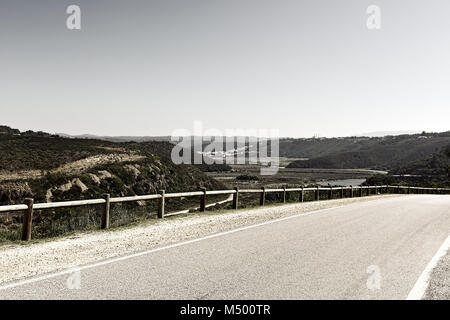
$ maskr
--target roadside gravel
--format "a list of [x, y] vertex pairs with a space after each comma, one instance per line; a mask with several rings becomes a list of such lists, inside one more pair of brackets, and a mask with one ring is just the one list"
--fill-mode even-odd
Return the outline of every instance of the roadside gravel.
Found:
[[262, 222], [310, 211], [340, 206], [357, 202], [372, 201], [382, 198], [395, 197], [399, 195], [384, 195], [380, 196], [300, 203], [267, 206], [263, 208], [245, 209], [234, 211], [198, 213], [185, 216], [171, 217], [146, 223], [142, 225], [123, 229], [76, 234], [72, 236], [51, 241], [34, 243], [26, 245], [8, 245], [0, 247], [0, 284], [34, 276], [67, 269], [106, 259], [175, 243]]
[[433, 270], [430, 276], [430, 282], [424, 297], [425, 300], [450, 300], [450, 250], [445, 256], [441, 258], [437, 266]]

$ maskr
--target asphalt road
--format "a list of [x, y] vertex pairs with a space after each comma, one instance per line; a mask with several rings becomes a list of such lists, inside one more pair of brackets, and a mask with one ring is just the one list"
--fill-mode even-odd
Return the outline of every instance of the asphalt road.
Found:
[[342, 207], [305, 214], [196, 241], [114, 261], [83, 267], [80, 273], [51, 275], [46, 278], [0, 290], [0, 299], [405, 299], [431, 258], [450, 233], [450, 196], [428, 195], [415, 195], [350, 204]]

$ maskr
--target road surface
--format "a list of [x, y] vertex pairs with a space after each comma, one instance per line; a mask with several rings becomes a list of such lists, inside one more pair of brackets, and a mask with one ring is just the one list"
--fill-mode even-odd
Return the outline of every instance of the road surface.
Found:
[[342, 207], [322, 210], [281, 219], [246, 228], [139, 254], [81, 267], [80, 272], [52, 274], [26, 282], [12, 283], [0, 289], [0, 299], [405, 299], [426, 266], [450, 232], [450, 196], [430, 195], [414, 195], [350, 204]]

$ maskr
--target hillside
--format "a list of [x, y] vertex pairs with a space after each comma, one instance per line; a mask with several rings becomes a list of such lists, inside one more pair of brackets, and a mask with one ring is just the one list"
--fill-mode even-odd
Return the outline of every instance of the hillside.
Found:
[[450, 144], [437, 152], [436, 152], [431, 155], [421, 159], [398, 167], [390, 171], [389, 174], [396, 175], [404, 175], [427, 176], [440, 176], [444, 178], [449, 176], [450, 160]]
[[442, 133], [425, 133], [413, 135], [406, 135], [369, 138], [363, 138], [351, 137], [347, 138], [321, 139], [284, 140], [280, 141], [280, 155], [294, 157], [309, 158], [309, 160], [301, 160], [295, 161], [288, 165], [289, 168], [364, 168], [387, 170], [395, 168], [403, 164], [418, 160], [428, 156], [450, 143], [450, 131]]
[[2, 127], [0, 137], [0, 204], [10, 204], [22, 202], [25, 197], [33, 197], [38, 202], [69, 200], [100, 197], [105, 193], [109, 193], [113, 196], [127, 196], [154, 193], [164, 189], [168, 192], [196, 190], [203, 186], [209, 189], [219, 189], [223, 187], [220, 183], [202, 173], [199, 169], [189, 165], [174, 165], [169, 158], [172, 145], [166, 142], [118, 143], [87, 139], [70, 139], [48, 134], [28, 132], [22, 133], [6, 127]]
[[378, 175], [368, 178], [366, 182], [367, 185], [382, 185], [386, 184], [395, 185], [423, 186], [434, 187], [450, 187], [450, 144], [434, 153], [421, 159], [409, 163], [403, 164], [389, 171], [389, 175]]
[[[337, 169], [368, 168], [384, 170], [389, 170], [402, 164], [417, 160], [427, 156], [446, 145], [450, 142], [450, 131], [441, 133], [433, 133], [407, 134], [383, 136], [363, 137], [359, 136], [335, 138], [283, 138], [279, 140], [279, 153], [280, 157], [309, 159], [292, 162], [288, 168], [318, 168]], [[155, 141], [170, 141], [170, 137], [99, 137], [88, 135], [78, 136], [82, 138], [94, 137], [104, 141], [113, 141], [117, 142], [134, 141], [151, 144]], [[197, 167], [204, 171], [229, 171], [230, 167], [224, 166], [213, 167], [201, 165]], [[237, 152], [229, 148], [227, 154], [231, 156]], [[248, 155], [247, 152], [242, 152], [241, 156]], [[204, 142], [204, 149], [209, 143]], [[77, 136], [72, 136], [64, 135], [73, 138], [77, 138]], [[228, 147], [224, 143], [224, 150]], [[270, 154], [270, 145], [267, 146]]]

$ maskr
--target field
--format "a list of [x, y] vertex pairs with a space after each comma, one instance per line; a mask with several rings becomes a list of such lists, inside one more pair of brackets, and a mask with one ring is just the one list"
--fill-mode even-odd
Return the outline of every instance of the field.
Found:
[[[274, 175], [268, 175], [264, 176], [260, 174], [261, 167], [257, 165], [231, 165], [232, 170], [228, 172], [210, 172], [206, 174], [231, 188], [235, 186], [242, 188], [259, 188], [263, 186], [268, 187], [277, 187], [285, 185], [311, 185], [319, 183], [324, 183], [335, 180], [359, 180], [362, 182], [368, 178], [378, 174], [386, 174], [386, 172], [366, 169], [326, 169], [304, 168], [290, 168], [280, 167], [278, 173]], [[280, 163], [289, 163], [289, 158], [284, 158]]]

